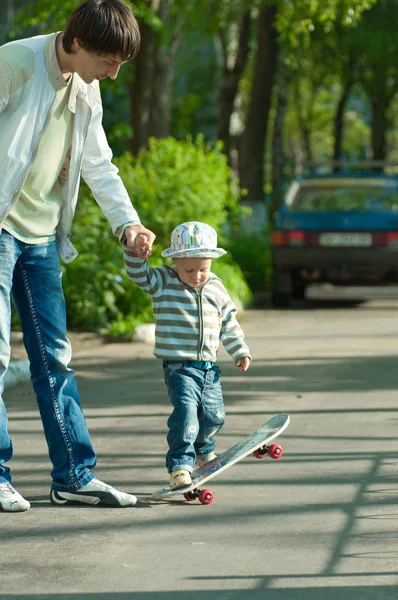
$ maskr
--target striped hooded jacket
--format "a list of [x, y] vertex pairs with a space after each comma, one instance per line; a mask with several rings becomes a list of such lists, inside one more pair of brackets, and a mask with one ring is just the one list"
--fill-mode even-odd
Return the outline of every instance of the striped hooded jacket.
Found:
[[250, 352], [244, 341], [244, 335], [236, 317], [237, 310], [220, 279], [212, 273], [201, 289], [194, 289], [182, 283], [174, 269], [165, 265], [159, 268], [150, 268], [146, 259], [141, 259], [125, 247], [125, 263], [128, 276], [144, 291], [152, 297], [155, 322], [155, 342], [154, 355], [163, 360], [185, 360], [216, 361], [220, 339], [225, 348], [234, 360], [245, 357], [250, 357]]

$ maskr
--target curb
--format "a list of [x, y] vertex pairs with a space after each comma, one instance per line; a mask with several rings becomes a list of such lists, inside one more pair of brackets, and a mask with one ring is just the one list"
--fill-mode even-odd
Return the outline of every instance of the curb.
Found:
[[28, 381], [30, 378], [29, 361], [27, 358], [22, 360], [10, 361], [5, 377], [4, 384], [5, 389], [14, 386], [14, 385]]

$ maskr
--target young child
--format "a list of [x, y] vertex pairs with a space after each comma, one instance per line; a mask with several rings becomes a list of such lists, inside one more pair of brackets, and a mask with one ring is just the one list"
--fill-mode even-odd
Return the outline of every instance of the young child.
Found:
[[166, 464], [170, 477], [170, 488], [177, 488], [191, 484], [191, 474], [194, 469], [215, 458], [215, 435], [224, 424], [225, 413], [220, 380], [220, 370], [216, 363], [217, 353], [220, 339], [242, 373], [248, 369], [251, 361], [249, 350], [244, 341], [244, 336], [236, 318], [236, 308], [220, 279], [211, 272], [212, 260], [226, 254], [225, 250], [217, 247], [217, 234], [213, 228], [202, 222], [188, 222], [177, 226], [171, 234], [171, 247], [162, 252], [162, 256], [173, 259], [174, 267], [149, 268], [147, 259], [139, 258], [135, 253], [144, 256], [147, 242], [145, 235], [139, 236], [133, 251], [125, 247], [125, 261], [128, 277], [152, 297], [156, 329], [154, 355], [163, 361], [164, 376], [171, 402], [174, 409], [168, 420], [169, 431], [167, 438], [169, 450], [166, 456]]

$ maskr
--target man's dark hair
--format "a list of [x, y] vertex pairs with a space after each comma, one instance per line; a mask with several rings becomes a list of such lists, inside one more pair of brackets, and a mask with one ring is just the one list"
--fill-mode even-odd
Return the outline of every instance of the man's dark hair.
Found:
[[85, 0], [71, 14], [65, 25], [63, 39], [63, 47], [66, 53], [71, 54], [73, 50], [73, 41], [76, 37], [84, 49], [89, 52], [99, 54], [107, 53], [120, 56], [123, 61], [130, 60], [136, 56], [140, 47], [140, 31], [136, 20], [131, 10], [126, 6], [122, 0]]

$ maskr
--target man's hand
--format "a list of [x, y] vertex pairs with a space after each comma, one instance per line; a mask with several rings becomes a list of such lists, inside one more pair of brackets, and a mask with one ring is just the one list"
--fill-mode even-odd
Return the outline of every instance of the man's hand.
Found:
[[239, 367], [241, 372], [244, 372], [248, 370], [251, 361], [249, 357], [245, 357], [241, 358], [236, 361], [236, 366]]
[[156, 236], [155, 234], [140, 224], [135, 225], [130, 225], [125, 228], [124, 234], [126, 246], [132, 250], [139, 258], [146, 258], [151, 255], [152, 246]]

